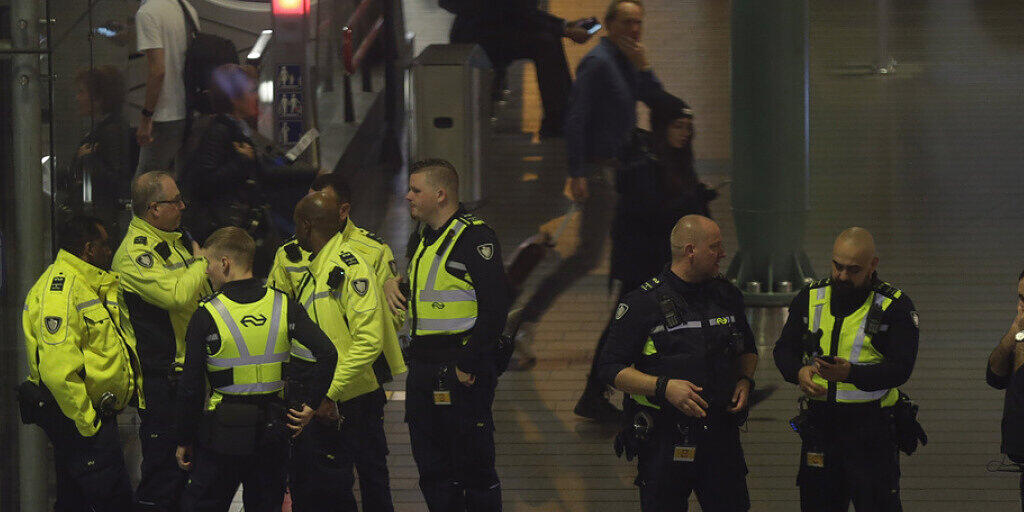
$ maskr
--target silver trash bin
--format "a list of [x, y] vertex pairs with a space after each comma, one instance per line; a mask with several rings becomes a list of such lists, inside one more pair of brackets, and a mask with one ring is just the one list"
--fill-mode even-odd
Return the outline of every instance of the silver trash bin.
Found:
[[482, 200], [481, 178], [485, 144], [489, 137], [490, 88], [493, 78], [492, 66], [486, 54], [480, 46], [471, 44], [433, 44], [424, 49], [414, 61], [412, 66], [413, 124], [410, 155], [413, 161], [429, 158], [442, 158], [451, 162], [458, 171], [460, 179], [460, 198], [464, 203]]

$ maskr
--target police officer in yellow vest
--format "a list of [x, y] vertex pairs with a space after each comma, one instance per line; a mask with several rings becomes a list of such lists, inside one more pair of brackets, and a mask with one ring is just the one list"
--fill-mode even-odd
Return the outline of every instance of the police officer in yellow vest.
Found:
[[[340, 354], [330, 389], [317, 411], [317, 418], [296, 441], [292, 464], [290, 486], [293, 510], [300, 512], [311, 510], [356, 510], [352, 467], [359, 453], [355, 447], [365, 442], [360, 436], [376, 431], [383, 437], [383, 392], [373, 370], [373, 364], [382, 352], [386, 329], [392, 325], [372, 269], [353, 249], [343, 236], [338, 215], [338, 205], [321, 192], [304, 197], [295, 208], [296, 238], [302, 247], [313, 254], [309, 270], [297, 291], [297, 299], [334, 344]], [[377, 473], [372, 481], [378, 486], [376, 494], [385, 507], [391, 504], [385, 451], [375, 463]], [[309, 356], [293, 346], [293, 358], [300, 359]]]
[[598, 358], [598, 377], [630, 395], [624, 404], [626, 427], [616, 439], [615, 452], [638, 457], [637, 484], [643, 512], [686, 511], [691, 493], [695, 493], [704, 512], [745, 512], [750, 507], [746, 478], [747, 471], [738, 428], [744, 422], [758, 358], [751, 330], [746, 321], [742, 293], [732, 284], [718, 276], [720, 262], [725, 256], [720, 227], [711, 220], [700, 215], [688, 215], [677, 221], [670, 234], [671, 265], [626, 296], [617, 307], [607, 340]]
[[63, 225], [60, 235], [61, 249], [56, 259], [31, 289], [26, 300], [23, 321], [30, 377], [18, 389], [22, 420], [42, 427], [53, 444], [57, 481], [56, 511], [129, 511], [132, 507], [132, 494], [118, 436], [117, 415], [132, 399], [135, 388], [134, 374], [138, 369], [133, 330], [128, 319], [118, 276], [108, 271], [112, 252], [108, 235], [100, 220], [88, 217], [75, 217]]
[[[410, 167], [408, 200], [412, 217], [424, 224], [409, 266], [412, 343], [407, 351], [410, 368], [406, 386], [406, 418], [409, 428], [412, 452], [420, 473], [419, 484], [430, 511], [501, 511], [501, 487], [495, 468], [494, 429], [492, 410], [497, 377], [508, 359], [499, 358], [499, 338], [505, 324], [511, 298], [504, 272], [499, 244], [494, 232], [480, 220], [459, 208], [459, 176], [451, 163], [439, 158], [417, 162]], [[389, 305], [396, 309], [406, 309], [406, 299], [394, 279], [386, 285]]]
[[899, 487], [899, 456], [894, 432], [893, 411], [899, 397], [898, 387], [908, 380], [914, 367], [918, 346], [918, 316], [910, 299], [904, 292], [878, 279], [876, 271], [878, 264], [873, 237], [863, 228], [854, 227], [841, 232], [833, 247], [831, 277], [814, 283], [801, 291], [790, 305], [789, 316], [774, 350], [775, 363], [786, 380], [799, 386], [808, 399], [802, 401], [804, 412], [793, 421], [803, 440], [798, 478], [802, 510], [819, 512], [846, 511], [852, 501], [856, 510], [880, 512], [901, 510]]
[[[203, 252], [209, 261], [207, 273], [217, 292], [192, 315], [187, 331], [185, 364], [179, 387], [177, 410], [177, 461], [190, 475], [182, 497], [183, 511], [228, 511], [239, 484], [243, 485], [244, 510], [256, 512], [280, 512], [286, 486], [289, 435], [298, 435], [313, 416], [314, 408], [326, 394], [337, 358], [334, 346], [298, 303], [279, 291], [264, 287], [252, 274], [255, 242], [244, 230], [234, 227], [223, 227], [208, 236]], [[285, 402], [284, 368], [295, 340], [300, 341], [317, 359], [299, 381], [293, 382]]]
[[185, 352], [184, 338], [187, 325], [200, 300], [211, 292], [206, 275], [206, 261], [192, 252], [199, 247], [179, 231], [184, 202], [172, 177], [165, 172], [153, 171], [138, 176], [131, 182], [133, 216], [125, 237], [116, 251], [111, 268], [120, 275], [137, 340], [142, 369], [138, 376], [139, 390], [140, 439], [142, 450], [141, 480], [136, 491], [136, 500], [140, 510], [176, 512], [185, 476], [174, 460], [175, 445], [173, 437], [175, 383], [179, 375]]
[[[383, 426], [383, 410], [386, 400], [383, 389], [379, 389], [364, 400], [369, 408], [365, 413], [346, 418], [346, 431], [359, 441], [353, 445], [354, 466], [359, 479], [360, 494], [365, 509], [386, 512], [393, 509], [386, 460], [388, 452], [387, 441]], [[310, 194], [321, 192], [325, 200], [338, 205], [338, 216], [342, 227], [340, 231], [344, 243], [370, 266], [379, 284], [396, 276], [396, 265], [390, 247], [376, 234], [357, 227], [349, 217], [351, 190], [341, 173], [333, 172], [319, 175], [311, 186]], [[302, 248], [297, 239], [293, 239], [278, 249], [268, 280], [268, 286], [273, 286], [295, 297], [307, 275], [312, 253]], [[379, 385], [392, 381], [394, 376], [405, 372], [406, 368], [397, 333], [404, 320], [404, 315], [395, 315], [385, 310], [386, 315], [392, 317], [392, 323], [384, 325], [383, 351], [372, 365]]]

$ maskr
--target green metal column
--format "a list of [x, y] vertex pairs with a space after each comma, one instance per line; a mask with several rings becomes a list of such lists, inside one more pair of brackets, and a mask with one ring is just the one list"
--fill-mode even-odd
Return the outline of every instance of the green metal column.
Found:
[[[807, 0], [734, 0], [732, 4], [732, 203], [739, 244], [739, 249], [726, 275], [747, 292], [747, 304], [757, 306], [786, 305], [794, 294], [813, 273], [802, 247], [805, 219], [808, 209], [808, 11]], [[760, 283], [760, 292], [756, 291], [753, 282]]]

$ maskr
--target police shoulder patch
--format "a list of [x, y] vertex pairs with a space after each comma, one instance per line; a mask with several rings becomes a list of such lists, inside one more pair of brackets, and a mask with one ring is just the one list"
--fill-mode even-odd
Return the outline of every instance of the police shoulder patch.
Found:
[[65, 277], [61, 275], [57, 275], [52, 279], [50, 287], [50, 291], [63, 291], [64, 286], [65, 282]]
[[136, 263], [145, 268], [152, 268], [154, 262], [152, 254], [145, 252], [141, 254], [136, 258]]
[[656, 277], [653, 277], [649, 280], [641, 285], [641, 289], [645, 291], [650, 291], [656, 286], [661, 283], [660, 279]]
[[825, 278], [813, 282], [808, 286], [811, 288], [818, 288], [822, 287], [827, 286], [831, 283], [831, 278]]
[[48, 316], [44, 318], [44, 325], [47, 331], [51, 334], [55, 334], [59, 331], [61, 326], [63, 322], [62, 318], [55, 316]]
[[360, 296], [365, 296], [369, 289], [369, 283], [368, 279], [364, 278], [360, 278], [352, 281], [352, 286], [354, 291]]
[[344, 263], [349, 266], [357, 265], [359, 262], [355, 255], [350, 252], [345, 251], [341, 252], [339, 256]]
[[628, 304], [623, 303], [619, 303], [616, 309], [615, 316], [615, 320], [621, 319], [627, 312], [629, 308]]
[[364, 236], [380, 244], [384, 244], [386, 243], [382, 237], [373, 232], [360, 228], [360, 230]]
[[134, 244], [139, 245], [146, 245], [147, 243], [147, 237], [142, 235], [138, 236], [136, 236], [133, 241]]
[[494, 243], [486, 243], [477, 246], [477, 251], [484, 260], [491, 260], [494, 254]]
[[915, 327], [915, 328], [919, 328], [919, 316], [916, 310], [912, 310], [909, 315], [912, 321]]

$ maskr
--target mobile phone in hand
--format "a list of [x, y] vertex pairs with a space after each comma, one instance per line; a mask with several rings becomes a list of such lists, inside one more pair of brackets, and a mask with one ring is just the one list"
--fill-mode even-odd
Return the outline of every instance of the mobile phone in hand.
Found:
[[589, 17], [580, 20], [575, 23], [577, 27], [585, 29], [588, 33], [592, 35], [601, 30], [602, 26], [595, 17]]

